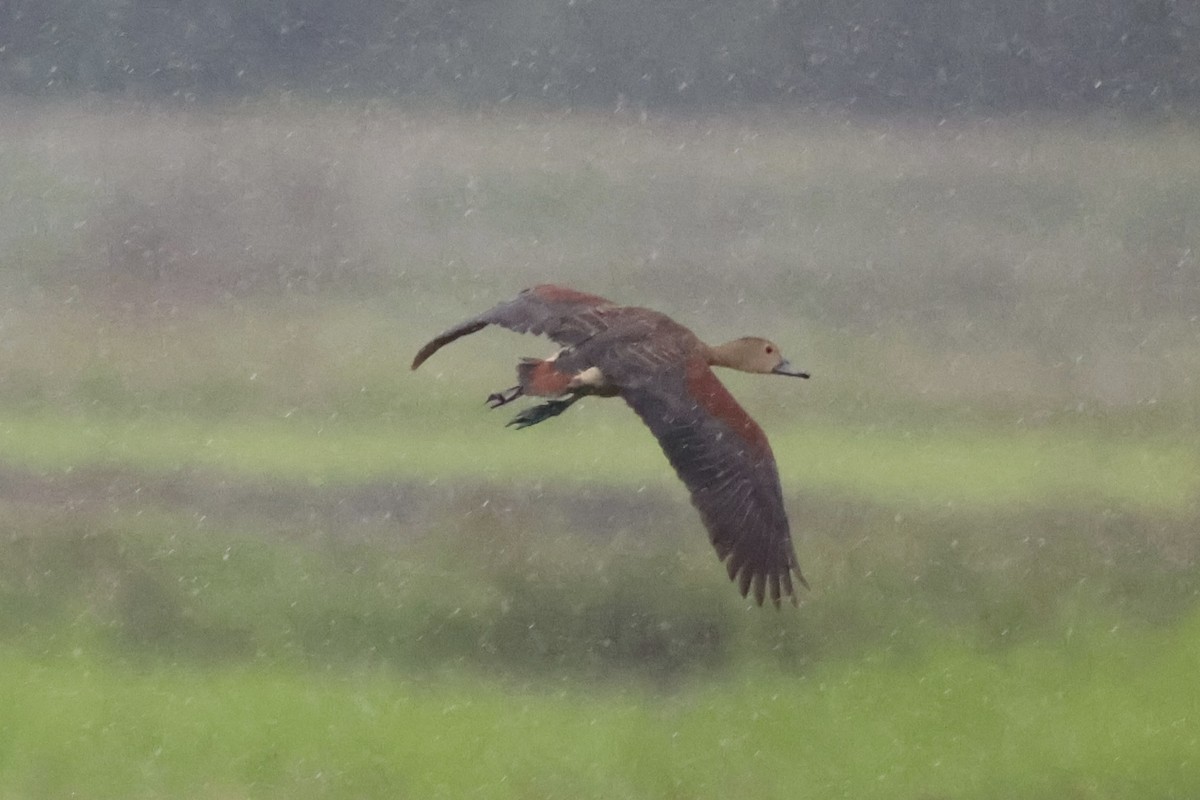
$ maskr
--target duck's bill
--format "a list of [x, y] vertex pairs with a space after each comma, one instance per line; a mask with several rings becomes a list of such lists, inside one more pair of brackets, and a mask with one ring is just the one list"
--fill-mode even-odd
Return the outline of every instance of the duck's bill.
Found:
[[786, 359], [771, 371], [775, 374], [808, 379], [811, 375], [807, 372], [801, 371], [793, 367]]

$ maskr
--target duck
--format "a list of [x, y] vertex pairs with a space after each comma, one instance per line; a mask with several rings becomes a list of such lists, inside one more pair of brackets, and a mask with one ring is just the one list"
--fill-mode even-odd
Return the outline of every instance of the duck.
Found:
[[550, 283], [526, 288], [515, 297], [444, 331], [419, 349], [410, 368], [415, 371], [443, 346], [490, 326], [547, 337], [561, 348], [545, 359], [522, 358], [517, 365], [517, 384], [487, 396], [486, 405], [497, 409], [525, 396], [544, 400], [520, 412], [507, 424], [521, 430], [558, 416], [584, 397], [621, 397], [649, 429], [689, 493], [717, 555], [740, 593], [762, 606], [768, 598], [777, 609], [785, 599], [798, 606], [796, 584], [809, 588], [800, 568], [785, 509], [777, 464], [766, 434], [715, 375], [713, 368], [807, 379], [810, 373], [794, 368], [772, 341], [756, 336], [743, 337], [709, 347], [688, 328], [659, 311], [635, 306], [623, 306], [599, 296]]

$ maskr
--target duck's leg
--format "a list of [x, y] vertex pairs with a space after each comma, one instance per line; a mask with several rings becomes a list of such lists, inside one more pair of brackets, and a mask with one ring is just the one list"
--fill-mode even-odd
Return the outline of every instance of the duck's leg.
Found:
[[571, 394], [563, 398], [549, 401], [526, 409], [514, 417], [507, 425], [521, 429], [531, 426], [558, 415], [562, 413], [583, 395], [577, 394]]
[[489, 395], [485, 401], [489, 408], [494, 409], [510, 403], [523, 395], [524, 391], [522, 387], [518, 385], [499, 392], [495, 392]]

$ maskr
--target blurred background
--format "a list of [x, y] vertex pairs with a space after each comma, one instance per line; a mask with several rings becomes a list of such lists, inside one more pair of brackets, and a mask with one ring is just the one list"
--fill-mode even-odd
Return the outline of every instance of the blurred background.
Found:
[[[0, 798], [732, 798], [1189, 798], [1200, 796], [1200, 383], [1200, 5], [1189, 0], [1024, 2], [498, 0], [494, 2], [57, 0], [0, 6]], [[411, 355], [432, 335], [540, 281], [665, 310], [711, 343], [750, 333], [773, 338], [811, 382], [721, 375], [772, 438], [808, 591], [798, 609], [757, 609], [736, 594], [656, 442], [620, 401], [591, 400], [528, 432], [504, 428], [512, 410], [487, 411], [484, 397], [511, 384], [516, 357], [551, 353], [551, 344], [492, 329], [453, 345], [412, 374]]]

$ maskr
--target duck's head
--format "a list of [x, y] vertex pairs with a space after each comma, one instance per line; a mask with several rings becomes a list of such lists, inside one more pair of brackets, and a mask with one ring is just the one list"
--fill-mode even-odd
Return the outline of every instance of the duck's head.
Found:
[[795, 369], [782, 354], [777, 345], [766, 339], [759, 337], [742, 337], [713, 348], [710, 362], [715, 366], [720, 366], [745, 372], [761, 374], [775, 374], [803, 378], [809, 378], [809, 373]]

